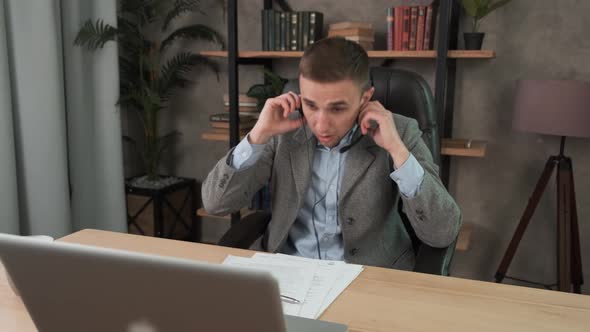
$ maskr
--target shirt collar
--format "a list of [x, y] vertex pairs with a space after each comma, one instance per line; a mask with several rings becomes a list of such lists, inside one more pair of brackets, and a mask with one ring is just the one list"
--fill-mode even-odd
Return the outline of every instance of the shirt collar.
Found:
[[358, 123], [355, 123], [353, 127], [347, 132], [337, 145], [330, 149], [330, 148], [323, 146], [318, 140], [316, 147], [326, 150], [330, 151], [334, 149], [336, 149], [336, 151], [338, 151], [342, 148], [350, 143], [358, 127]]

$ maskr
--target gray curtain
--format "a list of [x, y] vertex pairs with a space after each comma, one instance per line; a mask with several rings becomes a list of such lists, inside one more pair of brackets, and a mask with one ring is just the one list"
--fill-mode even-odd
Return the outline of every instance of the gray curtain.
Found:
[[125, 204], [124, 200], [120, 116], [115, 104], [118, 97], [117, 49], [113, 42], [96, 52], [89, 52], [73, 45], [74, 37], [84, 21], [99, 18], [112, 25], [116, 25], [116, 0], [0, 0], [0, 232], [28, 235], [44, 234], [59, 237], [84, 228], [92, 228], [126, 232]]

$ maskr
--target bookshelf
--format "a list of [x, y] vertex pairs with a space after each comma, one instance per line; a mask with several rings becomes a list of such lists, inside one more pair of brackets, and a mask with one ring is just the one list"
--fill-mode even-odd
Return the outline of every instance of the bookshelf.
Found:
[[[384, 51], [369, 51], [367, 52], [370, 58], [394, 59], [397, 58], [420, 59], [433, 59], [437, 58], [437, 51], [432, 50], [428, 51]], [[236, 56], [241, 59], [246, 59], [250, 58], [255, 59], [271, 59], [294, 58], [300, 58], [304, 53], [300, 51], [240, 51]], [[491, 50], [479, 50], [475, 51], [467, 50], [449, 50], [446, 57], [453, 59], [490, 59], [495, 58], [495, 51]], [[200, 55], [212, 57], [228, 57], [228, 52], [224, 51], [206, 51], [204, 52], [200, 52]]]
[[479, 140], [459, 139], [455, 138], [451, 139], [444, 139], [444, 137], [441, 141], [441, 155], [450, 156], [473, 157], [481, 158], [485, 157], [487, 148], [487, 142]]
[[[386, 59], [429, 59], [435, 62], [435, 80], [433, 88], [439, 133], [443, 138], [441, 142], [441, 178], [444, 184], [448, 184], [450, 174], [449, 170], [451, 161], [450, 156], [473, 157], [482, 157], [486, 155], [487, 142], [453, 138], [452, 132], [455, 89], [456, 64], [458, 60], [472, 61], [478, 59], [483, 60], [496, 58], [495, 51], [491, 50], [470, 51], [464, 50], [457, 50], [457, 42], [459, 35], [459, 17], [460, 9], [459, 0], [439, 0], [437, 25], [436, 29], [437, 45], [435, 50], [421, 51], [368, 51], [368, 57]], [[214, 140], [229, 141], [229, 148], [236, 146], [242, 137], [239, 130], [238, 111], [238, 97], [239, 91], [238, 65], [262, 65], [267, 69], [272, 70], [273, 60], [279, 59], [300, 58], [304, 52], [296, 51], [239, 51], [237, 39], [238, 31], [237, 26], [238, 16], [237, 0], [228, 0], [227, 7], [228, 51], [199, 52], [203, 56], [226, 58], [228, 65], [228, 86], [230, 117], [230, 124], [229, 135], [221, 137], [217, 135]], [[293, 11], [285, 0], [275, 0], [282, 10], [288, 12]], [[263, 9], [273, 9], [273, 0], [264, 0]], [[231, 216], [232, 224], [239, 222], [240, 214], [236, 213]], [[210, 134], [204, 132], [203, 137], [210, 137], [205, 139], [212, 139]]]

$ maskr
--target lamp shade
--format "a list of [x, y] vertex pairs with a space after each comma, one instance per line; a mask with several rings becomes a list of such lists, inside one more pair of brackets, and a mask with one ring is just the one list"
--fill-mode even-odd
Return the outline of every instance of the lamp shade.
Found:
[[586, 82], [567, 80], [519, 80], [517, 82], [514, 106], [513, 125], [514, 130], [562, 136], [590, 137], [590, 82]]

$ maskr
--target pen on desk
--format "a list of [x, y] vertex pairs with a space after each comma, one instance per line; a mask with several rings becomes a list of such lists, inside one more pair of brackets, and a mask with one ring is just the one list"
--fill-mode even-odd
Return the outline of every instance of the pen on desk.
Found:
[[280, 295], [282, 301], [286, 302], [287, 303], [296, 304], [300, 304], [300, 301], [294, 298], [284, 295]]

